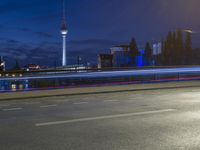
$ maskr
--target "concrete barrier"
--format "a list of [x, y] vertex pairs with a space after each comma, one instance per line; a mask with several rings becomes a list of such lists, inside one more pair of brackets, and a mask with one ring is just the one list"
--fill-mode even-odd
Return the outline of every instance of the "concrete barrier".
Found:
[[199, 87], [200, 87], [200, 81], [181, 81], [177, 82], [172, 82], [160, 83], [140, 84], [125, 85], [109, 86], [92, 87], [80, 88], [74, 88], [58, 89], [52, 90], [32, 91], [21, 92], [1, 93], [0, 95], [0, 99], [1, 101], [6, 100], [16, 100], [34, 98], [48, 97], [57, 96], [64, 96], [73, 95], [92, 94], [105, 93], [118, 92], [133, 91], [152, 90], [161, 89], [180, 88]]

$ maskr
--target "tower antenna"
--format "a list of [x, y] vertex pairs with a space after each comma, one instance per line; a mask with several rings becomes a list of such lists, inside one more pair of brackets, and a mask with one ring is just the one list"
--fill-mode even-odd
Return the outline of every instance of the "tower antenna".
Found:
[[65, 0], [63, 0], [63, 13], [62, 11], [63, 15], [63, 20], [67, 19], [66, 18], [66, 13], [65, 4]]

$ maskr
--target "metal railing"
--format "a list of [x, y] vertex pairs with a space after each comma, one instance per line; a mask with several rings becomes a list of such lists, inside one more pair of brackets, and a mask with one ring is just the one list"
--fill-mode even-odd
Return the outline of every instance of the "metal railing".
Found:
[[[80, 72], [82, 73], [69, 72], [65, 70], [60, 70], [55, 72], [55, 70], [47, 71], [39, 71], [29, 72], [25, 75], [18, 77], [19, 76], [5, 77], [0, 77], [0, 91], [3, 92], [15, 91], [38, 90], [46, 89], [67, 88], [77, 87], [96, 86], [110, 85], [131, 84], [148, 83], [169, 82], [173, 81], [196, 80], [200, 80], [200, 70], [190, 71], [172, 72], [174, 71], [168, 72], [154, 72], [155, 67], [154, 69], [148, 68], [149, 72], [146, 73], [134, 72], [133, 68], [126, 69], [122, 68], [125, 73], [111, 72], [114, 70], [101, 69], [87, 70], [86, 73]], [[108, 75], [107, 71], [111, 71]], [[48, 75], [41, 76], [46, 73]], [[119, 71], [118, 69], [113, 71]], [[9, 73], [14, 73], [13, 71]], [[129, 71], [128, 73], [125, 71]]]
[[155, 66], [139, 67], [122, 67], [116, 68], [118, 67], [104, 68], [97, 68], [79, 69], [75, 68], [75, 69], [56, 69], [49, 69], [37, 70], [27, 71], [23, 70], [13, 71], [0, 71], [0, 78], [8, 77], [25, 76], [33, 75], [50, 74], [68, 73], [85, 72], [96, 72], [113, 71], [118, 71], [135, 70], [152, 69], [166, 69], [177, 68], [200, 67], [200, 65], [186, 65], [182, 66]]

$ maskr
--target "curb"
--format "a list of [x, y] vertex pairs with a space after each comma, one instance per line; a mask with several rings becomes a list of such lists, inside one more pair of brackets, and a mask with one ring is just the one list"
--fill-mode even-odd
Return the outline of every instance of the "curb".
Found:
[[[60, 91], [60, 94], [46, 94], [47, 92], [51, 92], [50, 90], [48, 91], [40, 91], [43, 93], [38, 93], [39, 91], [23, 92], [19, 93], [10, 93], [2, 94], [2, 98], [1, 96], [0, 99], [0, 101], [17, 100], [33, 99], [49, 97], [66, 96], [85, 95], [104, 94], [111, 93], [130, 92], [158, 90], [174, 89], [189, 88], [195, 88], [200, 87], [200, 81], [193, 81], [188, 82], [184, 81], [184, 82], [163, 83], [145, 84], [124, 85], [114, 86], [96, 87], [94, 91], [94, 87], [84, 88], [63, 89], [61, 90], [51, 90], [55, 93], [59, 93]], [[14, 98], [15, 94], [17, 94], [16, 98], [15, 96]], [[172, 84], [173, 85], [168, 85], [168, 84]], [[79, 91], [80, 89], [80, 92], [76, 92]], [[71, 89], [71, 94], [70, 92]], [[68, 91], [69, 89], [69, 93]]]

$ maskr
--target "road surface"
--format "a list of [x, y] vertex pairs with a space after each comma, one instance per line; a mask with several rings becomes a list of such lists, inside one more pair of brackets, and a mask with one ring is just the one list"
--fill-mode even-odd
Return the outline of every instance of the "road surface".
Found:
[[200, 88], [183, 88], [181, 89], [151, 90], [147, 91], [128, 92], [100, 94], [54, 97], [48, 98], [20, 100], [14, 101], [0, 101], [0, 149], [3, 150], [167, 150], [200, 149]]

